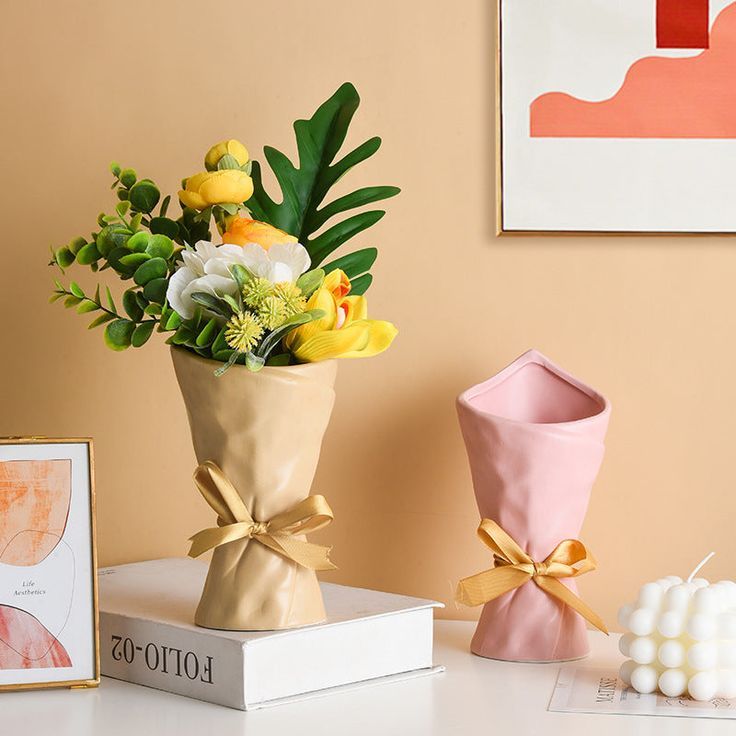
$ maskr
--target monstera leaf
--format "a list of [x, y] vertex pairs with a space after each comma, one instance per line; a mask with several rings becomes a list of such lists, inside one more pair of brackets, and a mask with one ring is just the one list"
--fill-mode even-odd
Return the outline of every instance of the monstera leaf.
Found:
[[[365, 187], [322, 205], [331, 187], [354, 166], [372, 156], [380, 147], [381, 139], [375, 136], [334, 162], [345, 140], [350, 123], [359, 105], [360, 99], [354, 85], [345, 82], [308, 120], [299, 120], [294, 123], [299, 161], [297, 168], [286, 155], [271, 147], [264, 147], [264, 155], [276, 178], [282, 193], [281, 202], [276, 203], [264, 189], [259, 162], [253, 162], [252, 176], [254, 184], [254, 193], [247, 205], [255, 218], [263, 220], [295, 236], [307, 248], [314, 268], [350, 239], [379, 221], [386, 212], [374, 209], [353, 214], [330, 226], [318, 235], [313, 235], [336, 216], [366, 205], [395, 196], [401, 190], [391, 186]], [[340, 266], [353, 281], [353, 293], [363, 293], [373, 280], [368, 272], [377, 255], [375, 248], [366, 248], [349, 254], [322, 267], [328, 272]]]

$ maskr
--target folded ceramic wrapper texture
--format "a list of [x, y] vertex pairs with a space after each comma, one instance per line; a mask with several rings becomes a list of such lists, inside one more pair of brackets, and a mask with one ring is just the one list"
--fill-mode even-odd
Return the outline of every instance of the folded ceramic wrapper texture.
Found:
[[[604, 455], [604, 443], [611, 407], [603, 396], [571, 376], [537, 351], [529, 351], [494, 377], [462, 393], [457, 400], [458, 415], [470, 465], [476, 499], [481, 517], [495, 520], [536, 561], [541, 561], [564, 539], [579, 538], [590, 495]], [[485, 604], [471, 646], [473, 654], [512, 661], [555, 661], [581, 658], [589, 652], [586, 623], [580, 615], [531, 581]], [[576, 593], [576, 583], [569, 578], [561, 581]]]
[[[334, 403], [335, 360], [285, 367], [267, 367], [256, 373], [236, 364], [220, 377], [213, 375], [217, 364], [180, 348], [172, 348], [172, 359], [187, 411], [197, 462], [214, 461], [234, 485], [255, 521], [265, 522], [296, 505], [309, 495], [324, 435]], [[276, 630], [313, 624], [325, 620], [326, 614], [315, 572], [299, 565], [252, 539], [241, 539], [215, 548], [194, 622], [202, 627], [235, 630]]]

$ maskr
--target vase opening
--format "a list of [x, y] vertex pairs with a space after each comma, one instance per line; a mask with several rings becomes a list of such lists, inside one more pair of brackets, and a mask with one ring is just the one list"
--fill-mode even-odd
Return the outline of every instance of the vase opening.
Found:
[[491, 380], [477, 386], [475, 390], [468, 392], [464, 398], [475, 409], [507, 420], [537, 424], [575, 422], [596, 416], [606, 409], [606, 402], [603, 397], [572, 380], [563, 372], [542, 356], [534, 351], [530, 351]]

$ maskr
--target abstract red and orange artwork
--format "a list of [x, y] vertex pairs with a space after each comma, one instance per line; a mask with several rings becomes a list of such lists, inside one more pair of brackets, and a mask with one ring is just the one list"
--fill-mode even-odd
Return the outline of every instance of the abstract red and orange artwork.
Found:
[[736, 159], [736, 0], [539, 0], [500, 0], [500, 66], [501, 214], [503, 231], [707, 232], [736, 232], [736, 186], [731, 175]]
[[[38, 565], [54, 550], [61, 541], [67, 521], [71, 494], [71, 460], [24, 460], [0, 462], [0, 564], [27, 567]], [[29, 611], [7, 605], [0, 605], [0, 669], [8, 669], [71, 666], [70, 658], [60, 641]]]
[[58, 545], [66, 525], [71, 495], [71, 461], [52, 460], [0, 462], [0, 563], [26, 566], [37, 565]]

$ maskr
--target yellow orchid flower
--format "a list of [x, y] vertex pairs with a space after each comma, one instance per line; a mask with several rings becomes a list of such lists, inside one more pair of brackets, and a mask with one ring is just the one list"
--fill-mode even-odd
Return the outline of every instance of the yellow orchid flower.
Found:
[[195, 209], [202, 210], [211, 205], [227, 203], [239, 204], [250, 198], [254, 189], [251, 177], [243, 171], [235, 169], [226, 169], [212, 172], [202, 172], [188, 178], [185, 183], [185, 188], [177, 193], [179, 198], [184, 205]]
[[348, 358], [369, 357], [384, 351], [389, 347], [398, 331], [391, 322], [367, 319], [367, 302], [364, 296], [337, 296], [330, 287], [339, 293], [346, 282], [349, 291], [349, 279], [341, 272], [323, 285], [308, 300], [307, 309], [318, 309], [326, 313], [324, 317], [301, 326], [289, 332], [285, 340], [286, 346], [299, 362], [314, 362], [336, 358]]

